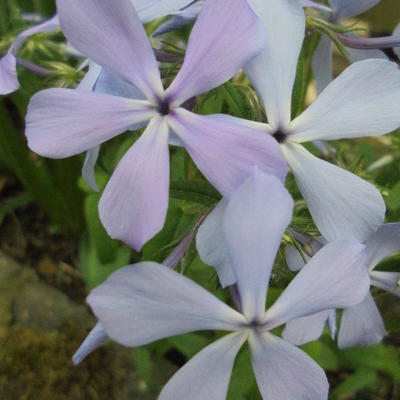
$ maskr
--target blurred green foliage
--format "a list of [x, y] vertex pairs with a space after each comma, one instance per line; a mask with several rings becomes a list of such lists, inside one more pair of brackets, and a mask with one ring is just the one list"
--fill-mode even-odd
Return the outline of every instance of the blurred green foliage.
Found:
[[[202, 176], [183, 149], [171, 146], [171, 180], [169, 209], [164, 229], [144, 247], [139, 255], [119, 242], [110, 239], [101, 224], [97, 211], [100, 194], [90, 190], [79, 175], [84, 156], [61, 160], [42, 159], [28, 150], [24, 135], [24, 118], [30, 97], [40, 89], [51, 86], [73, 86], [81, 76], [76, 70], [78, 61], [67, 56], [59, 45], [62, 34], [34, 36], [22, 49], [21, 56], [49, 69], [50, 76], [42, 79], [19, 67], [21, 90], [10, 96], [0, 98], [0, 170], [16, 177], [23, 188], [22, 192], [0, 207], [0, 223], [8, 213], [33, 201], [44, 210], [57, 230], [79, 238], [78, 263], [88, 289], [95, 287], [115, 270], [129, 263], [144, 260], [162, 261], [212, 208], [220, 198], [219, 194]], [[321, 340], [304, 346], [304, 350], [328, 372], [332, 388], [331, 399], [400, 399], [400, 351], [398, 346], [400, 339], [400, 305], [390, 307], [392, 299], [377, 290], [376, 297], [385, 317], [388, 334], [382, 345], [339, 351], [326, 332]], [[372, 182], [379, 187], [385, 198], [388, 208], [387, 221], [400, 221], [400, 140], [397, 132], [380, 139], [363, 139], [333, 143], [337, 151], [332, 156], [334, 162]], [[258, 98], [243, 75], [239, 74], [233, 80], [198, 98], [195, 108], [196, 113], [206, 114], [222, 112], [244, 118], [262, 121], [265, 116]], [[153, 384], [154, 371], [158, 366], [157, 360], [174, 352], [174, 361], [179, 363], [191, 357], [220, 334], [203, 333], [186, 335], [167, 339], [133, 351], [139, 375], [149, 386]], [[1, 0], [0, 5], [0, 50], [4, 51], [18, 32], [28, 24], [21, 19], [22, 13], [37, 13], [48, 16], [54, 14], [54, 0]], [[251, 366], [248, 350], [244, 347], [238, 356], [232, 378], [228, 398], [232, 400], [254, 400], [260, 398]], [[231, 300], [228, 291], [220, 289], [215, 271], [202, 263], [196, 253], [192, 244], [177, 268], [230, 304]], [[308, 88], [312, 78], [310, 70], [311, 55], [319, 40], [319, 33], [309, 33], [299, 61], [293, 99], [292, 112], [295, 116], [305, 108]], [[141, 132], [124, 134], [102, 146], [96, 176], [101, 192], [120, 158]], [[314, 235], [316, 230], [293, 179], [290, 175], [286, 184], [297, 202], [292, 226]], [[267, 302], [272, 303], [293, 276], [286, 266], [284, 258], [280, 251], [273, 273]], [[377, 31], [391, 31], [394, 25], [393, 13], [384, 11], [399, 0], [382, 0], [382, 5], [366, 16]], [[189, 32], [187, 28], [163, 37], [171, 49], [177, 38], [186, 39]], [[173, 65], [162, 65], [163, 76], [169, 79], [179, 66], [177, 62]], [[400, 257], [393, 257], [385, 263], [385, 268], [398, 270]], [[58, 352], [63, 345], [54, 343], [50, 337], [51, 351]], [[337, 56], [339, 69], [343, 67], [343, 59]], [[51, 360], [51, 354], [45, 354], [45, 360]], [[152, 30], [156, 24], [151, 24], [147, 29]], [[396, 19], [400, 20], [400, 9]], [[7, 366], [1, 365], [0, 372]]]

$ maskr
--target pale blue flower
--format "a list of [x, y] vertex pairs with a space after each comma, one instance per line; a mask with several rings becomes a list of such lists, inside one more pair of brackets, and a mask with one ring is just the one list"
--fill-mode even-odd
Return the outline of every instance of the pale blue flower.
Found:
[[[338, 338], [338, 344], [340, 348], [346, 348], [354, 346], [362, 346], [374, 344], [380, 342], [386, 333], [383, 320], [371, 294], [369, 292], [364, 300], [355, 306], [344, 309], [342, 315]], [[400, 272], [394, 272], [374, 271], [375, 267], [385, 258], [400, 250], [400, 224], [391, 223], [382, 225], [366, 242], [366, 263], [370, 277], [371, 285], [400, 297]], [[329, 322], [331, 328], [335, 326], [336, 319], [334, 310], [327, 310], [311, 316], [293, 320], [287, 323], [283, 336], [287, 340], [295, 344], [300, 345], [319, 338], [323, 331], [325, 323]], [[298, 271], [304, 266], [304, 262], [298, 251], [293, 246], [286, 246], [286, 258], [289, 268], [294, 271]], [[316, 250], [322, 248], [326, 241], [322, 239], [312, 240], [311, 246]], [[331, 336], [335, 337], [335, 328], [331, 332]], [[307, 255], [303, 253], [304, 258], [309, 259]], [[334, 315], [334, 323], [331, 322]]]
[[[164, 90], [155, 56], [143, 27], [130, 1], [58, 0], [57, 5], [63, 31], [70, 43], [92, 61], [103, 67], [105, 75], [96, 82], [95, 93], [84, 90], [50, 89], [38, 93], [32, 99], [28, 110], [26, 133], [29, 147], [40, 155], [55, 158], [63, 158], [91, 149], [133, 127], [147, 126], [143, 134], [122, 158], [103, 192], [99, 206], [100, 218], [111, 237], [123, 240], [136, 250], [162, 229], [168, 207], [169, 175], [169, 158], [168, 143], [179, 143], [184, 146], [207, 179], [224, 195], [229, 193], [248, 176], [254, 165], [285, 180], [287, 166], [277, 143], [267, 135], [259, 135], [257, 130], [211, 116], [198, 116], [180, 106], [189, 98], [208, 91], [229, 79], [262, 50], [265, 42], [261, 23], [245, 0], [207, 1], [192, 31], [182, 68], [168, 88]], [[110, 73], [118, 77], [121, 86], [106, 85]], [[96, 154], [86, 162], [92, 165]], [[136, 97], [140, 91], [142, 98]]]
[[[256, 169], [251, 177], [230, 195], [223, 218], [222, 229], [240, 295], [241, 311], [236, 311], [191, 280], [160, 264], [146, 262], [126, 267], [112, 274], [104, 284], [93, 290], [88, 298], [88, 302], [101, 324], [95, 328], [121, 344], [131, 347], [141, 346], [167, 337], [202, 330], [219, 330], [232, 332], [204, 349], [194, 357], [173, 376], [161, 392], [159, 399], [221, 400], [225, 399], [235, 358], [243, 344], [248, 341], [252, 363], [259, 389], [264, 399], [272, 400], [327, 399], [329, 386], [324, 372], [311, 358], [299, 349], [271, 333], [271, 330], [293, 319], [324, 310], [357, 304], [364, 298], [369, 288], [369, 280], [365, 262], [365, 247], [354, 241], [336, 241], [326, 246], [307, 264], [270, 308], [265, 311], [268, 284], [274, 260], [284, 232], [291, 220], [293, 201], [281, 182], [275, 177], [266, 175]], [[92, 340], [87, 339], [75, 358], [77, 362], [99, 343], [93, 332]]]

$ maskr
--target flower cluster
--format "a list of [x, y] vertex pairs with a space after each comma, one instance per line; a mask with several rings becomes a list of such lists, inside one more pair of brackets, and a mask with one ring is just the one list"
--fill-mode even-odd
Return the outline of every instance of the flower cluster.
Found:
[[[216, 188], [223, 198], [184, 239], [164, 263], [143, 262], [120, 269], [90, 293], [87, 301], [99, 321], [73, 358], [75, 365], [110, 338], [126, 346], [136, 347], [175, 335], [202, 330], [231, 331], [202, 350], [169, 380], [158, 399], [225, 399], [235, 358], [247, 340], [258, 387], [263, 399], [327, 399], [329, 386], [324, 371], [297, 346], [319, 338], [327, 322], [332, 338], [336, 338], [336, 313], [342, 309], [338, 341], [339, 348], [377, 343], [385, 337], [385, 326], [370, 292], [370, 284], [399, 296], [400, 272], [373, 271], [377, 263], [400, 249], [400, 224], [384, 224], [385, 203], [379, 190], [361, 178], [311, 152], [310, 143], [316, 149], [326, 148], [325, 141], [383, 135], [400, 128], [400, 70], [379, 48], [400, 45], [399, 32], [372, 44], [352, 33], [341, 33], [342, 19], [358, 15], [379, 1], [329, 0], [329, 5], [299, 0], [57, 0], [58, 16], [22, 33], [0, 62], [0, 92], [4, 94], [17, 90], [16, 53], [28, 35], [60, 28], [75, 52], [87, 59], [88, 73], [75, 89], [53, 88], [40, 91], [32, 97], [25, 122], [29, 149], [42, 156], [61, 159], [87, 151], [82, 176], [97, 191], [94, 171], [101, 144], [125, 132], [143, 129], [143, 133], [124, 154], [103, 191], [99, 205], [99, 216], [108, 234], [138, 251], [164, 227], [169, 201], [170, 145], [184, 148], [205, 178]], [[350, 66], [332, 80], [332, 37], [323, 34], [314, 52], [312, 65], [319, 95], [302, 113], [293, 111], [296, 74], [305, 37], [308, 6], [317, 14], [320, 27], [334, 26], [347, 47]], [[265, 113], [263, 121], [253, 121], [226, 114], [198, 115], [189, 104], [193, 99], [229, 81], [242, 69], [261, 100]], [[292, 242], [285, 247], [288, 267], [297, 273], [273, 305], [266, 310], [268, 286], [277, 252], [292, 220], [293, 199], [283, 184], [290, 169], [321, 237], [308, 237], [291, 230]], [[154, 36], [194, 23], [180, 69], [171, 80], [162, 79], [156, 54], [142, 24], [167, 15], [172, 16], [156, 28]], [[230, 287], [236, 310], [194, 282], [171, 268], [185, 253], [195, 235], [200, 260], [216, 269], [221, 287]], [[274, 329], [285, 324], [281, 339]]]

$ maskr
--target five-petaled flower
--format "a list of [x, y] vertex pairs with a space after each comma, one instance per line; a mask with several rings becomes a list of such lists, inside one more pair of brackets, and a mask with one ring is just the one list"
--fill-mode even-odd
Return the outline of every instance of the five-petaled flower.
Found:
[[[192, 281], [167, 267], [167, 263], [174, 264], [189, 247], [195, 228], [190, 232], [163, 265], [149, 262], [128, 266], [114, 273], [88, 296], [88, 302], [99, 321], [73, 357], [75, 365], [109, 337], [124, 345], [135, 347], [171, 336], [201, 330], [219, 330], [232, 332], [204, 349], [175, 374], [162, 391], [159, 399], [225, 399], [235, 358], [243, 344], [248, 341], [253, 368], [262, 397], [266, 399], [327, 399], [329, 386], [322, 368], [295, 346], [319, 338], [327, 322], [332, 336], [336, 336], [336, 309], [343, 309], [338, 341], [339, 348], [372, 344], [381, 340], [385, 333], [383, 320], [369, 291], [370, 284], [399, 296], [400, 273], [373, 271], [377, 263], [398, 249], [400, 242], [399, 224], [383, 224], [385, 206], [379, 191], [358, 177], [313, 156], [301, 144], [308, 141], [350, 138], [388, 133], [400, 126], [400, 72], [394, 63], [376, 59], [354, 63], [331, 83], [331, 45], [324, 36], [315, 52], [314, 69], [321, 94], [300, 116], [292, 115], [292, 94], [305, 28], [304, 7], [329, 8], [307, 0], [209, 0], [193, 2], [189, 0], [57, 0], [59, 16], [22, 32], [0, 62], [0, 94], [10, 93], [19, 87], [16, 71], [16, 53], [26, 38], [38, 32], [56, 30], [60, 26], [73, 47], [88, 58], [89, 71], [77, 89], [48, 89], [34, 95], [28, 111], [26, 132], [30, 148], [44, 156], [60, 158], [88, 151], [82, 174], [91, 186], [96, 187], [93, 169], [102, 143], [126, 131], [146, 127], [142, 135], [126, 153], [107, 184], [99, 205], [100, 216], [110, 236], [124, 240], [137, 251], [163, 227], [168, 205], [169, 177], [169, 144], [184, 146], [205, 177], [220, 191], [224, 198], [209, 215], [198, 231], [197, 246], [201, 258], [216, 269], [223, 287], [235, 283], [236, 311]], [[289, 164], [316, 224], [325, 238], [317, 241], [306, 264], [292, 248], [287, 247], [287, 261], [292, 270], [301, 270], [270, 308], [265, 311], [269, 280], [282, 237], [292, 218], [293, 201], [283, 185]], [[267, 124], [247, 121], [225, 115], [199, 116], [183, 108], [187, 100], [210, 90], [230, 79], [242, 66], [266, 108]], [[164, 89], [156, 59], [142, 24], [168, 14], [176, 15], [157, 32], [170, 30], [197, 19], [190, 36], [182, 67], [168, 88]], [[334, 18], [351, 16], [376, 4], [379, 0], [348, 1], [330, 0]], [[286, 323], [282, 339], [270, 332]]]
[[108, 233], [114, 238], [122, 239], [137, 251], [163, 227], [168, 206], [169, 164], [168, 142], [183, 144], [203, 174], [224, 195], [230, 192], [248, 176], [255, 164], [264, 171], [285, 179], [287, 167], [275, 141], [266, 135], [262, 137], [253, 129], [215, 117], [195, 115], [181, 107], [184, 102], [225, 82], [262, 50], [265, 40], [261, 23], [245, 0], [206, 1], [191, 34], [182, 68], [168, 89], [164, 91], [155, 57], [143, 27], [130, 1], [57, 0], [58, 12], [63, 32], [72, 45], [91, 60], [123, 79], [135, 92], [140, 91], [144, 99], [140, 100], [127, 97], [67, 89], [50, 89], [40, 92], [33, 97], [28, 110], [26, 133], [30, 148], [41, 155], [56, 158], [66, 157], [91, 149], [136, 125], [147, 126], [144, 132], [123, 157], [104, 190], [99, 206], [100, 217]]
[[[346, 348], [356, 346], [364, 346], [379, 343], [385, 335], [385, 329], [383, 320], [371, 294], [369, 292], [361, 303], [343, 310], [338, 337], [338, 348]], [[374, 271], [375, 267], [383, 260], [400, 249], [400, 224], [391, 223], [382, 225], [365, 243], [366, 249], [366, 263], [370, 277], [371, 285], [400, 297], [400, 272]], [[335, 321], [329, 321], [336, 315], [335, 310], [325, 310], [316, 314], [288, 322], [282, 336], [293, 344], [300, 345], [318, 339], [321, 335], [326, 322], [333, 328], [332, 335], [334, 339], [335, 333]], [[286, 258], [289, 268], [294, 271], [300, 270], [304, 265], [303, 259], [295, 248], [291, 246], [286, 246]], [[312, 243], [312, 247], [318, 248], [327, 243], [322, 239], [317, 239], [318, 243], [315, 247]], [[302, 254], [307, 259], [308, 255]]]
[[369, 279], [365, 263], [365, 247], [356, 241], [348, 240], [331, 242], [312, 258], [269, 309], [265, 311], [268, 284], [274, 260], [284, 232], [291, 220], [293, 201], [279, 179], [256, 170], [230, 197], [223, 217], [223, 230], [239, 291], [241, 308], [240, 312], [234, 310], [191, 280], [160, 264], [146, 262], [126, 267], [112, 274], [106, 282], [92, 291], [88, 298], [88, 302], [109, 337], [126, 346], [135, 347], [167, 337], [200, 330], [213, 330], [234, 331], [201, 351], [173, 376], [161, 392], [159, 399], [221, 400], [225, 399], [235, 358], [242, 345], [248, 340], [252, 364], [262, 397], [269, 400], [326, 399], [328, 394], [328, 383], [324, 372], [311, 358], [291, 344], [270, 333], [271, 330], [293, 319], [327, 309], [355, 305], [364, 298], [369, 288]]
[[[305, 29], [305, 19], [304, 12], [297, 0], [281, 0], [264, 3], [257, 0], [248, 0], [255, 12], [262, 19], [267, 43], [263, 51], [245, 67], [245, 72], [262, 99], [265, 107], [268, 123], [246, 122], [246, 126], [251, 126], [271, 135], [278, 141], [290, 167], [315, 223], [323, 236], [329, 241], [337, 239], [354, 238], [363, 242], [383, 223], [385, 212], [385, 204], [379, 191], [372, 185], [357, 176], [312, 155], [302, 144], [310, 141], [321, 140], [328, 140], [374, 136], [391, 132], [400, 126], [400, 71], [395, 63], [384, 60], [372, 59], [354, 63], [325, 88], [315, 101], [303, 112], [293, 119], [291, 113], [292, 95], [299, 55], [303, 44]], [[277, 36], [284, 45], [277, 45], [276, 40]], [[231, 117], [239, 123], [245, 122]]]

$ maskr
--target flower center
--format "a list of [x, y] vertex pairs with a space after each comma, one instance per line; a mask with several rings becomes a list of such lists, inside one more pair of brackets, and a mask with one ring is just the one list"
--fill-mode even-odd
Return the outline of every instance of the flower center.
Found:
[[261, 324], [258, 322], [260, 321], [254, 320], [248, 323], [248, 327], [255, 329], [259, 327]]
[[257, 320], [253, 320], [253, 321], [247, 323], [246, 326], [248, 328], [254, 331], [263, 331], [265, 329], [264, 326], [265, 324]]
[[278, 129], [272, 136], [276, 139], [278, 143], [282, 143], [285, 142], [286, 138], [287, 138], [287, 134], [282, 131]]
[[159, 100], [157, 106], [157, 111], [161, 116], [165, 116], [169, 114], [170, 110], [170, 105], [168, 100], [166, 99], [162, 99], [164, 100]]

